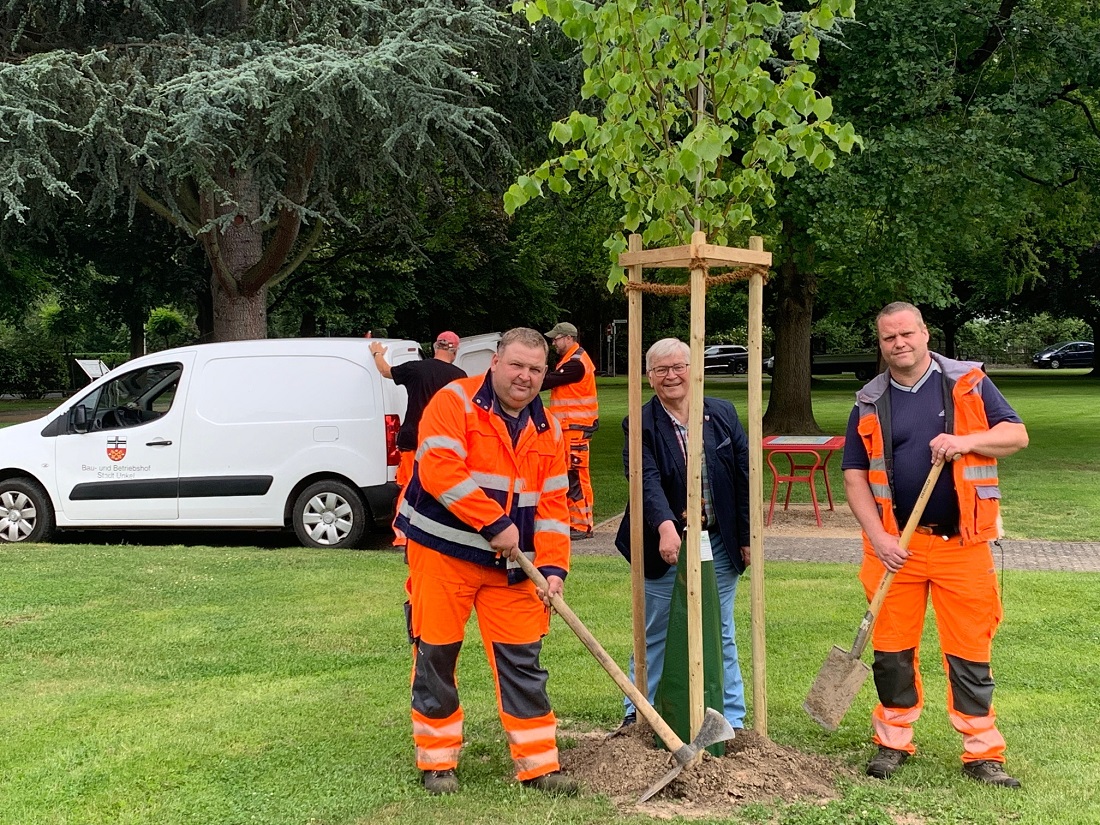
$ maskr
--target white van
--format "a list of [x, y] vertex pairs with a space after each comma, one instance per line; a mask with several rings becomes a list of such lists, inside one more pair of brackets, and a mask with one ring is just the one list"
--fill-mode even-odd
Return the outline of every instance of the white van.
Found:
[[[369, 351], [370, 340], [380, 340], [387, 348], [386, 359], [393, 365], [421, 358], [418, 344], [408, 340], [320, 338], [259, 340], [190, 346], [141, 356], [107, 373], [41, 419], [0, 429], [0, 541], [47, 541], [55, 528], [184, 527], [227, 528], [292, 528], [305, 546], [340, 547], [357, 545], [370, 521], [382, 526], [392, 519], [397, 486], [394, 480], [398, 457], [395, 440], [406, 406], [406, 390], [380, 376]], [[455, 363], [472, 375], [486, 370], [500, 336], [494, 333], [461, 340]]]

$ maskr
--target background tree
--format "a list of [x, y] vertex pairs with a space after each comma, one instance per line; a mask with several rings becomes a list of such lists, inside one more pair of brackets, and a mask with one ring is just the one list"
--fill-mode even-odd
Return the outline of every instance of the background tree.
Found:
[[192, 325], [183, 313], [173, 307], [162, 306], [151, 309], [146, 325], [147, 334], [157, 340], [162, 346], [158, 348], [166, 349], [186, 342], [188, 338], [193, 337]]
[[91, 214], [133, 209], [138, 202], [201, 242], [211, 269], [214, 338], [224, 339], [266, 336], [267, 284], [293, 271], [306, 256], [327, 221], [339, 218], [338, 195], [346, 187], [369, 193], [384, 192], [392, 205], [436, 181], [439, 171], [468, 178], [497, 153], [497, 117], [483, 99], [490, 87], [470, 66], [478, 56], [503, 50], [506, 20], [481, 0], [314, 0], [308, 3], [265, 0], [106, 0], [102, 2], [9, 0], [0, 7], [0, 138], [6, 149], [0, 161], [0, 198], [7, 220], [49, 222], [55, 197], [81, 201]]
[[778, 241], [777, 277], [768, 292], [776, 344], [776, 371], [765, 419], [766, 432], [817, 432], [810, 404], [810, 338], [813, 322], [827, 314], [865, 323], [889, 300], [906, 299], [920, 304], [930, 322], [942, 328], [950, 350], [955, 332], [968, 318], [1010, 310], [1020, 290], [1044, 276], [1059, 244], [1091, 246], [1097, 238], [1075, 239], [1072, 233], [1048, 237], [1053, 244], [1039, 243], [1052, 219], [1095, 185], [1097, 168], [1094, 105], [1098, 80], [1097, 23], [1093, 4], [1016, 0], [961, 5], [950, 0], [868, 0], [860, 5], [860, 20], [844, 28], [844, 45], [825, 44], [820, 88], [831, 95], [838, 113], [851, 117], [865, 141], [862, 151], [840, 161], [828, 175], [800, 177], [783, 186], [773, 232]]

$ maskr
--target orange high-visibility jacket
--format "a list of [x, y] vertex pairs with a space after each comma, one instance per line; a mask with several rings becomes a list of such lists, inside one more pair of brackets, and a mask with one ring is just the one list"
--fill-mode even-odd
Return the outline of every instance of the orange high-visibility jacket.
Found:
[[451, 382], [429, 402], [420, 423], [416, 463], [396, 524], [411, 540], [445, 554], [481, 565], [507, 569], [512, 583], [526, 579], [516, 562], [505, 563], [490, 547], [489, 540], [513, 524], [519, 529], [521, 550], [547, 575], [565, 576], [570, 565], [569, 519], [566, 493], [568, 486], [566, 453], [560, 425], [546, 413], [537, 395], [528, 407], [529, 415], [515, 446], [503, 418], [492, 410], [495, 398], [490, 374]]
[[[971, 452], [952, 462], [953, 479], [959, 506], [959, 532], [965, 544], [996, 539], [1002, 535], [999, 507], [1000, 493], [996, 459]], [[888, 470], [893, 461], [889, 420], [880, 419], [877, 406], [889, 387], [889, 372], [876, 377], [857, 393], [859, 416], [858, 430], [870, 458], [869, 481], [885, 529], [893, 535], [901, 535], [893, 507], [892, 477]], [[945, 432], [962, 435], [988, 430], [989, 426], [979, 386], [985, 376], [977, 363], [952, 360], [931, 352], [945, 379]]]
[[576, 343], [562, 357], [562, 361], [578, 360], [584, 366], [584, 376], [580, 381], [555, 387], [550, 392], [550, 412], [561, 424], [564, 429], [589, 429], [598, 418], [598, 406], [594, 364], [580, 345]]

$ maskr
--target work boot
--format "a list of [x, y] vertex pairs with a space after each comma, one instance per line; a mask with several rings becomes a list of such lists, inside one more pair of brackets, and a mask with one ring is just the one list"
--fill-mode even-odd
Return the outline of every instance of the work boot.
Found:
[[982, 760], [963, 764], [962, 769], [965, 775], [982, 783], [1014, 789], [1020, 788], [1021, 783], [1005, 771], [1003, 763], [992, 760]]
[[428, 793], [434, 795], [443, 795], [456, 793], [460, 789], [454, 768], [446, 770], [426, 770], [422, 771], [423, 786]]
[[877, 754], [868, 763], [866, 770], [867, 775], [880, 779], [889, 779], [903, 763], [909, 758], [909, 754], [905, 751], [893, 749], [885, 746], [879, 746]]
[[570, 529], [570, 537], [573, 541], [589, 539], [593, 537], [591, 531], [587, 531], [575, 529]]
[[563, 774], [559, 770], [533, 778], [521, 781], [524, 787], [536, 789], [549, 794], [563, 796], [574, 796], [578, 794], [580, 787], [577, 781]]
[[608, 733], [605, 738], [609, 739], [626, 734], [630, 731], [631, 727], [635, 725], [637, 721], [637, 715], [635, 710], [625, 714], [621, 723], [618, 728]]

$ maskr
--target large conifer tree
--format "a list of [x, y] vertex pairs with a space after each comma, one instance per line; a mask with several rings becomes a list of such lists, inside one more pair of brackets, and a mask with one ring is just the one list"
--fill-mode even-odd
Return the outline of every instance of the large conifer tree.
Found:
[[494, 149], [497, 117], [483, 99], [488, 90], [483, 74], [473, 70], [478, 55], [500, 50], [506, 20], [480, 0], [0, 0], [0, 218], [21, 222], [48, 221], [56, 198], [77, 199], [94, 212], [147, 207], [202, 243], [211, 266], [215, 337], [222, 340], [266, 336], [266, 286], [301, 262], [326, 221], [338, 216], [338, 193], [349, 186], [395, 198], [434, 179], [438, 172], [472, 175]]

